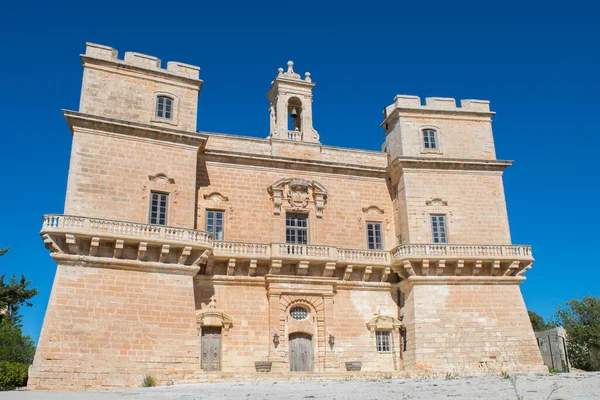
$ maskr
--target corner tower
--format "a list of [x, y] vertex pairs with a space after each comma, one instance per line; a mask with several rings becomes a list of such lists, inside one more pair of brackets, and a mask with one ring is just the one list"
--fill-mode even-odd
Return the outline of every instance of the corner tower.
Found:
[[293, 68], [294, 62], [288, 61], [288, 68], [285, 73], [283, 68], [279, 68], [277, 76], [273, 82], [267, 96], [270, 102], [269, 110], [270, 112], [270, 138], [317, 143], [319, 142], [319, 136], [317, 132], [313, 127], [312, 118], [312, 91], [315, 85], [312, 81], [309, 72], [305, 72], [305, 78], [301, 79], [300, 75], [294, 72]]

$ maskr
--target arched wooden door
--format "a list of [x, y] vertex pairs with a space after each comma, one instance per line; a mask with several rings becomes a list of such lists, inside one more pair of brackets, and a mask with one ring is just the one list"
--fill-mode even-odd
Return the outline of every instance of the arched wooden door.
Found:
[[289, 335], [289, 352], [290, 372], [311, 372], [313, 368], [313, 353], [312, 336], [308, 334], [297, 332]]

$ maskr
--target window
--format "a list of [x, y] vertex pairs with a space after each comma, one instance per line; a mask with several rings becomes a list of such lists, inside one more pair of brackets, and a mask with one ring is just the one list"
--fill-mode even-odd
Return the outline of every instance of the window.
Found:
[[150, 224], [163, 225], [167, 225], [168, 194], [164, 193], [155, 192], [151, 192], [150, 216], [149, 221]]
[[306, 214], [286, 214], [286, 243], [299, 244], [308, 244], [308, 219]]
[[206, 231], [212, 233], [213, 233], [214, 240], [223, 240], [224, 222], [224, 212], [220, 211], [208, 210], [206, 216]]
[[295, 306], [291, 308], [290, 312], [290, 316], [295, 320], [304, 320], [308, 318], [309, 313], [308, 309], [302, 306]]
[[442, 244], [447, 244], [447, 235], [446, 220], [445, 215], [431, 215], [432, 230], [433, 236], [433, 243]]
[[391, 331], [386, 331], [378, 330], [374, 333], [376, 333], [376, 344], [377, 352], [380, 352], [387, 353], [391, 352]]
[[426, 150], [436, 150], [439, 148], [438, 145], [436, 131], [432, 129], [426, 129], [421, 132], [423, 132], [424, 148]]
[[382, 222], [367, 222], [367, 229], [368, 249], [377, 250], [383, 250], [382, 235]]
[[171, 120], [173, 115], [173, 101], [170, 97], [164, 96], [158, 96], [157, 98], [156, 117], [159, 118]]

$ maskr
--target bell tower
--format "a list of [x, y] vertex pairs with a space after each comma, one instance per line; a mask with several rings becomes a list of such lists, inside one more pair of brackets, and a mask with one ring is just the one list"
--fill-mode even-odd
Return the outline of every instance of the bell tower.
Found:
[[288, 69], [285, 73], [283, 68], [278, 68], [278, 75], [272, 83], [267, 96], [270, 102], [269, 108], [270, 114], [270, 138], [317, 143], [319, 142], [319, 135], [313, 127], [312, 116], [312, 91], [315, 85], [312, 81], [309, 72], [305, 72], [305, 78], [301, 79], [300, 75], [294, 72], [292, 60], [287, 62]]

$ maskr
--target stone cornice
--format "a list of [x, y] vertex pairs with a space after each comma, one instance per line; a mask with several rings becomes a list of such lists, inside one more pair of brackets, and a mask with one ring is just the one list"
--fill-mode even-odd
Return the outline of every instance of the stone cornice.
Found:
[[157, 262], [139, 261], [135, 260], [117, 259], [110, 257], [97, 257], [81, 255], [54, 253], [50, 255], [59, 265], [70, 265], [80, 267], [89, 267], [136, 271], [150, 273], [162, 273], [178, 275], [185, 275], [194, 276], [199, 272], [200, 266], [177, 264], [168, 264]]
[[68, 110], [62, 110], [71, 131], [73, 133], [75, 128], [79, 128], [88, 129], [150, 139], [197, 147], [199, 151], [203, 151], [207, 141], [207, 136], [203, 134], [184, 131], [152, 125], [86, 114]]
[[476, 284], [485, 285], [518, 285], [523, 282], [526, 278], [522, 276], [498, 277], [474, 277], [436, 276], [413, 276], [402, 281], [397, 285], [402, 289], [408, 286], [421, 285], [472, 285]]
[[372, 167], [354, 164], [331, 162], [316, 160], [303, 159], [279, 156], [267, 155], [254, 155], [246, 153], [228, 151], [212, 149], [206, 149], [204, 153], [208, 156], [215, 160], [219, 160], [234, 163], [263, 163], [279, 167], [287, 168], [294, 167], [298, 168], [303, 167], [318, 167], [321, 172], [328, 170], [326, 169], [344, 171], [349, 173], [353, 171], [368, 175], [372, 175], [385, 178], [386, 172], [386, 168]]
[[408, 169], [432, 169], [455, 170], [493, 171], [501, 172], [506, 168], [512, 165], [513, 161], [509, 160], [494, 160], [472, 159], [443, 158], [431, 157], [404, 156], [400, 156], [393, 159], [386, 170], [391, 171], [395, 168]]

